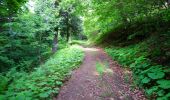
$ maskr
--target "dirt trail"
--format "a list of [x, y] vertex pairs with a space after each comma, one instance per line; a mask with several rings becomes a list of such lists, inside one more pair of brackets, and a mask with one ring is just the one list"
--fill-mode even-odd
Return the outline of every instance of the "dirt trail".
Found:
[[71, 78], [62, 88], [58, 96], [53, 100], [146, 100], [141, 91], [134, 89], [132, 92], [130, 88], [129, 82], [131, 74], [129, 71], [123, 69], [114, 61], [109, 57], [107, 55], [102, 49], [98, 48], [82, 48], [85, 52], [85, 58], [83, 63], [80, 67], [79, 69], [75, 70], [72, 74]]

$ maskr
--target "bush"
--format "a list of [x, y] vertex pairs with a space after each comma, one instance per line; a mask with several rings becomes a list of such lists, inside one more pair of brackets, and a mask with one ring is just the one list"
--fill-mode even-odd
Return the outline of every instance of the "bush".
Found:
[[105, 51], [115, 60], [116, 60], [125, 67], [126, 67], [130, 68], [133, 72], [134, 79], [134, 83], [140, 87], [145, 89], [145, 91], [149, 99], [157, 98], [159, 100], [168, 100], [169, 97], [170, 99], [169, 91], [170, 93], [170, 81], [168, 77], [169, 75], [170, 68], [165, 66], [159, 65], [151, 61], [148, 57], [151, 55], [149, 51], [146, 50], [148, 49], [143, 47], [148, 47], [147, 43], [145, 42], [125, 47], [120, 47], [122, 48], [116, 47], [106, 48]]
[[[34, 100], [51, 98], [58, 93], [59, 89], [62, 85], [65, 79], [70, 75], [70, 71], [78, 67], [78, 66], [81, 62], [83, 59], [84, 54], [83, 54], [82, 50], [76, 47], [72, 47], [64, 49], [63, 49], [59, 51], [44, 64], [37, 68], [33, 72], [29, 73], [21, 72], [17, 72], [16, 70], [12, 70], [5, 76], [13, 80], [8, 87], [8, 89], [4, 92], [0, 96], [1, 99], [5, 98], [11, 100]], [[4, 84], [6, 83], [2, 83], [2, 86], [4, 87]], [[3, 90], [4, 88], [1, 87]]]

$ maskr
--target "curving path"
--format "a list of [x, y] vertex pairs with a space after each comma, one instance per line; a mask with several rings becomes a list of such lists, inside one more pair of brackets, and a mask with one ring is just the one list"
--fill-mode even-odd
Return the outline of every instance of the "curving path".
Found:
[[54, 100], [146, 100], [142, 92], [137, 89], [133, 89], [133, 91], [130, 89], [131, 75], [130, 71], [121, 68], [119, 64], [111, 59], [102, 49], [98, 48], [82, 48], [85, 52], [85, 58], [83, 63], [80, 67], [79, 69], [75, 70], [72, 74], [71, 79], [62, 87], [58, 97], [54, 98]]

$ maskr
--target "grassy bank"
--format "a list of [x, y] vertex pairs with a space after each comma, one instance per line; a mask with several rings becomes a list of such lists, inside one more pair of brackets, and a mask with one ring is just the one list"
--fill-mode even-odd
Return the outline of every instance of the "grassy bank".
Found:
[[70, 75], [71, 75], [71, 71], [77, 68], [82, 61], [84, 57], [84, 53], [83, 52], [80, 48], [74, 46], [72, 47], [71, 47], [63, 49], [60, 50], [49, 59], [42, 65], [37, 68], [32, 72], [31, 73], [21, 72], [17, 72], [15, 68], [10, 71], [4, 76], [0, 76], [3, 81], [1, 81], [0, 86], [0, 99], [3, 100], [9, 99], [10, 100], [37, 100], [44, 99], [48, 98], [48, 100], [58, 93], [59, 90], [66, 78]]
[[166, 66], [160, 65], [156, 63], [155, 63], [150, 59], [149, 58], [151, 54], [148, 49], [149, 46], [146, 41], [134, 45], [130, 45], [125, 47], [109, 47], [105, 48], [105, 51], [114, 59], [112, 60], [117, 60], [123, 66], [127, 68], [129, 68], [133, 71], [134, 83], [136, 85], [140, 87], [140, 88], [144, 88], [145, 92], [148, 97], [148, 99], [167, 100], [170, 98], [170, 82], [169, 78], [170, 74], [169, 75], [170, 69], [170, 68]]

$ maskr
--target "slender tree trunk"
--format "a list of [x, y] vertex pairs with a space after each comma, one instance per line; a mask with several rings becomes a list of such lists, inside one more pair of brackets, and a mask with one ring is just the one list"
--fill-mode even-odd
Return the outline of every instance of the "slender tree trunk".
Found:
[[56, 30], [56, 34], [54, 34], [53, 44], [52, 48], [52, 52], [55, 53], [57, 51], [58, 43], [58, 27]]
[[168, 0], [168, 8], [170, 5], [170, 0]]
[[39, 64], [43, 64], [42, 63], [41, 51], [42, 47], [42, 33], [40, 33], [39, 36], [39, 43], [38, 52]]
[[[167, 2], [163, 0], [161, 0], [162, 5], [167, 9], [168, 9], [168, 5], [170, 4], [170, 0], [167, 0]], [[154, 2], [157, 3], [157, 1]], [[166, 5], [166, 3], [167, 3], [167, 4]]]
[[67, 43], [69, 41], [70, 35], [69, 30], [69, 26], [67, 26]]
[[[11, 45], [10, 48], [9, 52], [12, 51], [13, 51], [14, 47], [15, 47], [13, 42], [14, 40], [14, 35], [12, 34], [13, 32], [11, 24], [12, 20], [12, 15], [10, 14], [8, 18], [8, 22], [9, 24], [8, 29], [9, 27], [8, 32], [9, 36], [10, 34], [10, 42], [11, 40], [10, 45]], [[10, 56], [11, 58], [11, 55]]]
[[10, 22], [9, 29], [9, 34], [12, 35], [12, 28], [11, 24], [12, 20], [12, 16], [11, 15], [8, 19], [9, 24]]
[[69, 28], [69, 16], [67, 11], [66, 15], [66, 19], [67, 31], [66, 36], [67, 34], [66, 38], [68, 43], [70, 35]]
[[126, 13], [128, 12], [124, 12], [124, 1], [123, 0], [119, 0], [120, 4], [119, 5], [120, 14], [122, 18], [123, 23], [127, 24], [128, 23], [127, 18], [127, 14]]

